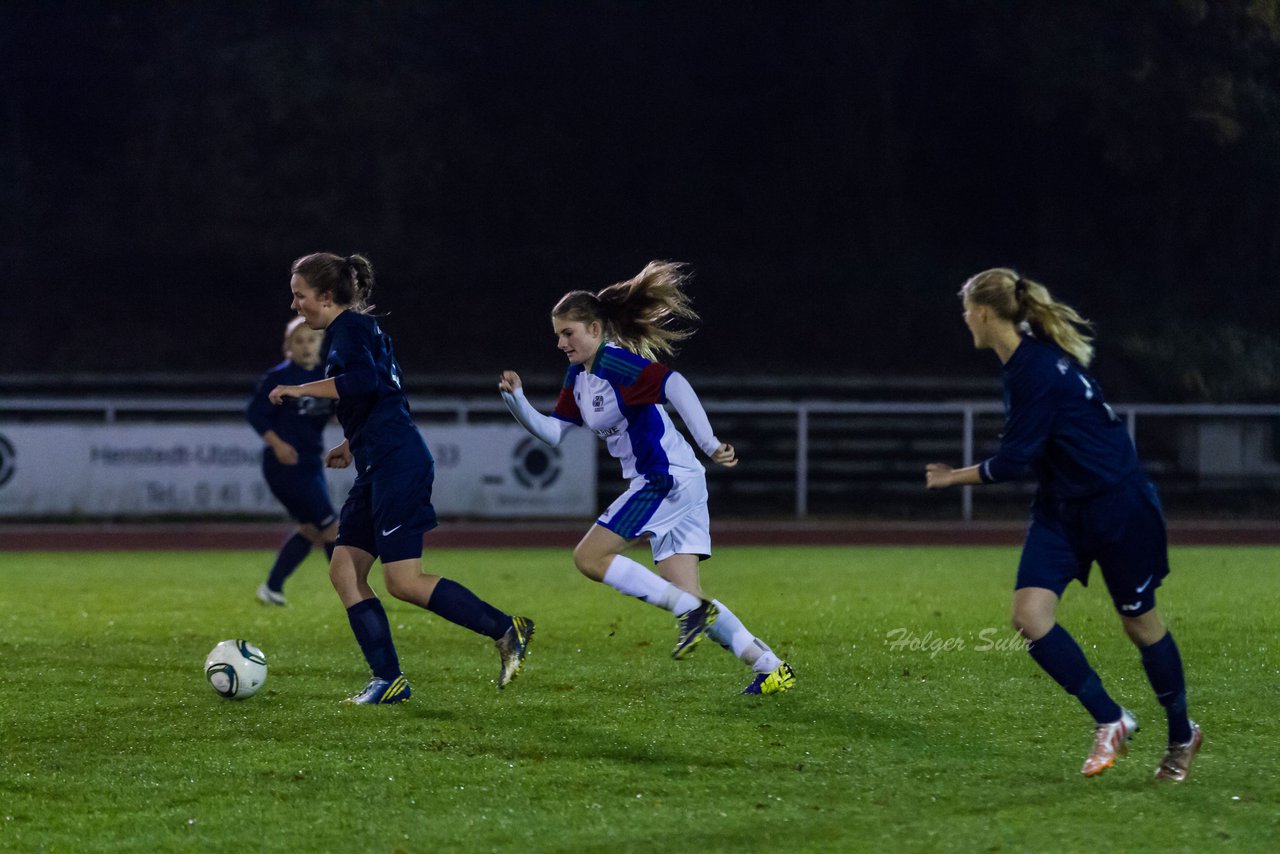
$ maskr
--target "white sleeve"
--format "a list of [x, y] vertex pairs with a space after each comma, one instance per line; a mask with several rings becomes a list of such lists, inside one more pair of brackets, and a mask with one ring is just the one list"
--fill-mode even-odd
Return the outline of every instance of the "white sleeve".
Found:
[[673, 372], [666, 378], [665, 389], [666, 397], [686, 424], [696, 443], [708, 456], [713, 455], [721, 443], [714, 434], [705, 411], [689, 382], [679, 372]]
[[538, 412], [526, 398], [522, 388], [517, 388], [514, 393], [505, 391], [500, 392], [506, 406], [519, 423], [534, 436], [543, 442], [553, 447], [558, 446], [563, 436], [573, 425], [565, 421]]

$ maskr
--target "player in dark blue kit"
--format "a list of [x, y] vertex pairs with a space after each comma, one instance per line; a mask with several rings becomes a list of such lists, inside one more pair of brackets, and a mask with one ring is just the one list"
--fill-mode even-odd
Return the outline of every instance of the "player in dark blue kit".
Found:
[[961, 289], [965, 320], [977, 349], [993, 349], [1002, 362], [1006, 422], [998, 453], [978, 465], [957, 469], [937, 463], [926, 467], [928, 488], [1004, 481], [1031, 473], [1039, 481], [1017, 577], [1012, 624], [1027, 640], [1031, 657], [1088, 711], [1096, 721], [1094, 744], [1081, 772], [1092, 777], [1112, 766], [1138, 728], [1135, 717], [1111, 698], [1075, 640], [1056, 621], [1056, 609], [1063, 591], [1074, 578], [1086, 584], [1092, 562], [1097, 562], [1127, 636], [1140, 650], [1143, 666], [1168, 719], [1169, 745], [1155, 772], [1156, 779], [1183, 780], [1202, 742], [1201, 729], [1188, 719], [1184, 673], [1178, 647], [1155, 609], [1155, 591], [1169, 571], [1164, 516], [1154, 487], [1144, 473], [1125, 425], [1104, 401], [1098, 384], [1085, 370], [1093, 355], [1088, 322], [1069, 306], [1054, 300], [1046, 288], [1003, 267], [976, 274]]
[[330, 578], [348, 612], [349, 622], [373, 674], [368, 686], [347, 702], [371, 704], [403, 702], [412, 690], [401, 670], [385, 610], [367, 581], [374, 559], [382, 559], [386, 592], [496, 641], [501, 660], [498, 687], [503, 689], [519, 672], [535, 628], [532, 620], [499, 611], [456, 582], [422, 572], [423, 534], [438, 525], [432, 502], [434, 461], [409, 412], [391, 342], [369, 311], [368, 299], [374, 283], [373, 269], [365, 257], [315, 253], [296, 260], [291, 269], [292, 306], [312, 329], [325, 329], [325, 379], [302, 384], [278, 386], [268, 394], [272, 404], [307, 396], [337, 401], [336, 413], [347, 439], [327, 454], [326, 463], [333, 467], [357, 466], [357, 477], [341, 510], [336, 548], [330, 566]]
[[333, 401], [309, 397], [297, 398], [282, 406], [273, 406], [268, 398], [269, 392], [278, 385], [298, 385], [324, 378], [319, 361], [323, 334], [306, 326], [303, 318], [297, 317], [286, 326], [284, 344], [285, 360], [263, 375], [247, 408], [246, 418], [267, 444], [262, 463], [263, 475], [272, 493], [298, 524], [297, 530], [281, 547], [267, 579], [257, 590], [257, 598], [265, 604], [284, 606], [283, 584], [310, 552], [313, 545], [322, 547], [331, 560], [337, 532], [337, 516], [329, 497], [323, 464], [323, 429], [333, 415]]

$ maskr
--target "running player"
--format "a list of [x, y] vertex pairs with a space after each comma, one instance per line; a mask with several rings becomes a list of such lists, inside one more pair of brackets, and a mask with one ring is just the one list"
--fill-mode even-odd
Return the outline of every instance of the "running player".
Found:
[[[538, 413], [525, 397], [519, 375], [510, 370], [501, 372], [498, 388], [511, 413], [534, 436], [554, 447], [572, 426], [584, 426], [605, 439], [609, 453], [619, 461], [630, 487], [604, 511], [573, 551], [574, 564], [586, 577], [676, 614], [678, 632], [673, 658], [684, 659], [707, 634], [752, 668], [755, 675], [743, 694], [772, 694], [786, 690], [796, 683], [792, 668], [750, 632], [722, 602], [703, 598], [698, 563], [711, 555], [705, 471], [692, 448], [674, 426], [662, 404], [670, 402], [684, 420], [699, 447], [715, 462], [730, 467], [738, 463], [733, 447], [718, 440], [693, 389], [682, 375], [653, 360], [693, 333], [670, 324], [698, 319], [684, 291], [685, 276], [677, 263], [653, 261], [634, 278], [593, 293], [575, 290], [564, 295], [552, 310], [553, 331], [570, 364], [552, 416]], [[658, 575], [622, 554], [629, 546], [648, 537]]]
[[1089, 323], [1068, 305], [1055, 301], [1043, 285], [1023, 278], [1011, 269], [995, 268], [974, 275], [961, 288], [965, 320], [977, 349], [993, 349], [1002, 363], [1006, 422], [998, 453], [977, 465], [956, 469], [938, 463], [926, 467], [927, 488], [1000, 482], [1031, 472], [1039, 481], [1018, 572], [1013, 605], [1013, 625], [1027, 640], [1031, 657], [1093, 716], [1096, 723], [1093, 746], [1081, 770], [1086, 777], [1099, 774], [1112, 766], [1138, 728], [1134, 715], [1114, 702], [1073, 637], [1056, 622], [1056, 607], [1072, 579], [1087, 583], [1090, 567], [1097, 561], [1127, 637], [1138, 647], [1146, 674], [1168, 720], [1168, 747], [1155, 772], [1156, 779], [1183, 780], [1202, 742], [1201, 728], [1188, 719], [1184, 672], [1178, 648], [1155, 609], [1155, 592], [1169, 571], [1165, 522], [1156, 490], [1144, 473], [1125, 425], [1105, 402], [1097, 382], [1084, 370], [1094, 356]]
[[331, 560], [337, 532], [337, 517], [330, 499], [323, 466], [323, 429], [333, 415], [333, 401], [302, 396], [276, 408], [268, 399], [269, 392], [279, 384], [298, 385], [324, 378], [319, 362], [323, 333], [306, 327], [303, 317], [295, 317], [286, 327], [284, 341], [285, 360], [262, 376], [247, 407], [246, 419], [268, 445], [262, 456], [262, 471], [268, 487], [298, 526], [279, 551], [267, 578], [257, 589], [257, 598], [266, 605], [286, 606], [283, 588], [285, 581], [309, 554], [313, 545], [322, 547]]
[[357, 476], [341, 512], [337, 541], [330, 567], [331, 580], [347, 612], [351, 627], [373, 674], [366, 688], [347, 702], [373, 704], [402, 702], [410, 697], [411, 687], [401, 671], [386, 612], [367, 581], [374, 559], [382, 559], [386, 592], [496, 641], [501, 660], [498, 687], [503, 689], [519, 672], [535, 628], [532, 620], [499, 611], [453, 580], [422, 572], [423, 534], [438, 525], [431, 501], [435, 462], [410, 415], [391, 341], [371, 314], [368, 301], [374, 282], [373, 268], [365, 257], [316, 253], [299, 258], [292, 266], [292, 306], [312, 329], [325, 329], [326, 379], [295, 385], [280, 385], [270, 392], [271, 403], [307, 396], [336, 401], [336, 413], [346, 439], [327, 454], [326, 461], [333, 468], [356, 464]]

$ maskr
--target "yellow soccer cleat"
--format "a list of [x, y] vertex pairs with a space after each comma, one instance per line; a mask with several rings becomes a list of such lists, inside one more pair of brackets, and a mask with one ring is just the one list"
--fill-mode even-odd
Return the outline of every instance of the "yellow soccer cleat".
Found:
[[789, 689], [796, 684], [796, 677], [792, 668], [785, 662], [781, 662], [779, 666], [769, 673], [757, 673], [753, 681], [740, 693], [747, 695], [764, 695], [780, 693]]

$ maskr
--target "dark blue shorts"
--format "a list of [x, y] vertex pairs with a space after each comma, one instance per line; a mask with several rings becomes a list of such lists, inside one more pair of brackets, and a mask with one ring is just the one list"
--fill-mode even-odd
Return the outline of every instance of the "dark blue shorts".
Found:
[[[300, 523], [313, 525], [321, 530], [338, 518], [329, 496], [328, 486], [323, 468], [315, 467], [286, 466], [277, 462], [264, 462], [263, 469], [264, 477], [272, 493], [285, 508], [291, 518]], [[270, 456], [269, 450], [263, 456]]]
[[1097, 562], [1118, 614], [1128, 617], [1139, 616], [1155, 607], [1155, 591], [1169, 572], [1165, 520], [1155, 487], [1145, 476], [1135, 473], [1104, 494], [1086, 499], [1049, 501], [1037, 496], [1018, 570], [1016, 588], [1035, 587], [1048, 588], [1060, 596], [1074, 578], [1086, 585], [1092, 564]]
[[431, 501], [435, 466], [423, 448], [421, 455], [414, 449], [402, 455], [395, 455], [381, 461], [371, 469], [358, 475], [341, 510], [337, 545], [358, 548], [387, 563], [421, 557], [423, 549], [423, 534], [438, 526], [437, 515]]

